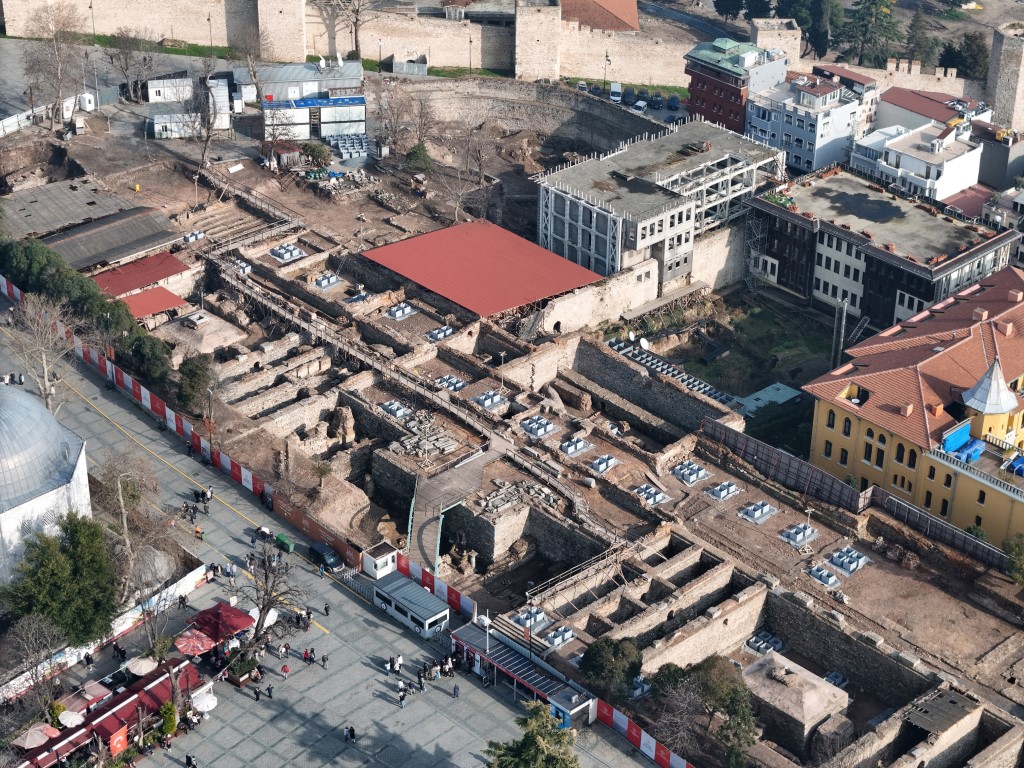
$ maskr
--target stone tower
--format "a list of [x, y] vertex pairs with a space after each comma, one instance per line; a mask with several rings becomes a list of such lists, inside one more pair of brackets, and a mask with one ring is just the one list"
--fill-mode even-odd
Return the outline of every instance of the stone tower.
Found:
[[561, 31], [561, 10], [558, 0], [517, 0], [515, 15], [515, 78], [534, 82], [542, 78], [558, 79], [560, 75], [560, 61], [559, 42]]
[[258, 8], [258, 21], [261, 32], [265, 33], [273, 43], [273, 59], [280, 61], [304, 62], [307, 54], [306, 39], [305, 0], [257, 0]]
[[755, 45], [766, 50], [778, 49], [782, 50], [788, 61], [789, 69], [797, 69], [802, 49], [802, 34], [800, 28], [794, 19], [772, 18], [761, 18], [750, 20], [750, 41]]
[[987, 98], [995, 113], [994, 121], [999, 125], [1008, 126], [1016, 130], [1024, 130], [1024, 22], [1011, 22], [998, 27], [995, 31], [991, 51], [987, 87]]

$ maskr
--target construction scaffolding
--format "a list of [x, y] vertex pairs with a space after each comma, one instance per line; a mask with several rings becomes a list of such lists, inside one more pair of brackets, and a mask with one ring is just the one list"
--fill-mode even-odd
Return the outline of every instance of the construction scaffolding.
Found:
[[762, 259], [766, 256], [767, 232], [768, 226], [767, 221], [758, 215], [752, 210], [748, 210], [746, 217], [746, 239], [745, 246], [747, 255], [744, 281], [750, 293], [757, 293], [761, 288], [765, 278]]

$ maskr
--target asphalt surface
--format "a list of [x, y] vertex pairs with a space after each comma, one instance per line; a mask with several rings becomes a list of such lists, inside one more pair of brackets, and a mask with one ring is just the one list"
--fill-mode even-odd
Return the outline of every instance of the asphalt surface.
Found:
[[[714, 38], [723, 37], [731, 37], [735, 35], [724, 27], [710, 22], [704, 17], [691, 14], [651, 3], [640, 1], [638, 5], [639, 10], [647, 14], [658, 17], [670, 19], [693, 27], [702, 31]], [[678, 66], [678, 61], [672, 64]]]
[[[213, 689], [219, 703], [194, 733], [175, 738], [171, 752], [160, 751], [144, 765], [180, 767], [186, 753], [195, 756], [202, 767], [232, 768], [292, 765], [313, 766], [385, 765], [405, 768], [480, 767], [487, 740], [510, 740], [520, 733], [513, 720], [518, 713], [512, 689], [502, 686], [483, 688], [478, 678], [463, 674], [431, 684], [399, 708], [395, 679], [382, 673], [385, 658], [401, 653], [411, 669], [442, 654], [442, 649], [424, 641], [380, 613], [335, 577], [318, 578], [317, 570], [303, 557], [308, 543], [303, 534], [267, 514], [252, 495], [209, 466], [187, 456], [183, 441], [168, 432], [157, 430], [155, 420], [87, 367], [65, 365], [61, 375], [69, 388], [58, 419], [84, 438], [91, 467], [109, 450], [132, 444], [147, 456], [160, 482], [160, 492], [151, 502], [163, 509], [177, 509], [196, 489], [212, 485], [216, 493], [209, 517], [199, 515], [206, 540], [187, 542], [203, 562], [237, 563], [241, 580], [253, 530], [260, 526], [287, 533], [299, 544], [291, 558], [295, 582], [306, 590], [315, 617], [311, 629], [290, 638], [292, 646], [310, 645], [330, 660], [328, 668], [303, 665], [300, 655], [290, 661], [292, 673], [287, 680], [277, 671], [282, 663], [268, 654], [264, 660], [275, 695], [256, 702], [253, 691], [218, 682]], [[630, 744], [611, 730], [597, 724], [580, 730], [576, 748], [583, 766], [594, 768], [648, 764]], [[224, 577], [195, 591], [190, 600], [197, 611], [227, 598], [232, 592]], [[0, 329], [0, 371], [18, 370], [4, 342], [8, 328]], [[117, 668], [108, 649], [97, 655], [96, 680]], [[132, 653], [145, 648], [146, 640], [138, 630], [122, 642]], [[170, 627], [181, 630], [191, 612], [175, 610]], [[354, 744], [345, 741], [339, 728], [352, 725], [360, 739]], [[80, 666], [66, 675], [70, 683], [85, 679], [86, 671]], [[460, 698], [452, 697], [452, 683], [460, 684]], [[331, 613], [325, 616], [324, 603], [330, 603]], [[179, 519], [177, 528], [191, 527]]]

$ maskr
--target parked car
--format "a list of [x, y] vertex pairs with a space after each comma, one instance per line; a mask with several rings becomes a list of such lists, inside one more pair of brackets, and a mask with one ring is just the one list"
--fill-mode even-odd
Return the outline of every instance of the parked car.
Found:
[[588, 84], [584, 81], [578, 81], [577, 86], [578, 91], [587, 92], [589, 91]]
[[651, 109], [658, 110], [663, 109], [664, 105], [664, 98], [660, 92], [655, 92], [650, 100], [650, 105]]
[[638, 91], [637, 96], [637, 101], [641, 101], [650, 102], [650, 95], [647, 88], [643, 88]]
[[623, 92], [622, 99], [622, 103], [627, 106], [631, 106], [636, 103], [637, 99], [636, 93], [631, 86], [627, 86]]
[[309, 545], [309, 556], [314, 565], [319, 566], [323, 564], [325, 571], [332, 573], [338, 572], [344, 568], [344, 563], [334, 550], [326, 544], [317, 542]]
[[667, 109], [671, 111], [677, 111], [680, 109], [681, 101], [678, 95], [673, 94], [669, 98], [667, 102]]
[[648, 106], [647, 102], [642, 100], [638, 100], [633, 104], [631, 108], [633, 112], [640, 114], [646, 113]]
[[622, 98], [622, 84], [617, 82], [612, 82], [609, 87], [609, 99], [614, 103], [620, 103]]
[[682, 120], [681, 116], [670, 114], [664, 117], [664, 122], [668, 124], [673, 124]]
[[590, 89], [590, 94], [597, 96], [601, 96], [603, 93], [602, 86], [595, 83]]

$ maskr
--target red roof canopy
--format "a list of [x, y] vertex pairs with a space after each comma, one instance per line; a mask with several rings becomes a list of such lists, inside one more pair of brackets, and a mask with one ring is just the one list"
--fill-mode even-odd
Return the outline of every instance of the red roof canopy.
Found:
[[158, 286], [123, 298], [133, 316], [137, 319], [142, 319], [150, 316], [186, 305], [188, 302], [164, 288]]
[[480, 220], [442, 229], [365, 252], [365, 257], [452, 301], [482, 317], [486, 317], [539, 300], [558, 295], [601, 280], [600, 276], [487, 221]]
[[169, 252], [162, 252], [109, 270], [93, 276], [93, 280], [97, 283], [103, 293], [116, 297], [120, 297], [128, 293], [153, 285], [172, 276], [186, 272], [189, 268]]
[[230, 638], [239, 632], [246, 629], [255, 623], [253, 617], [226, 602], [221, 602], [196, 614], [191, 623], [203, 633], [213, 640], [218, 643]]

